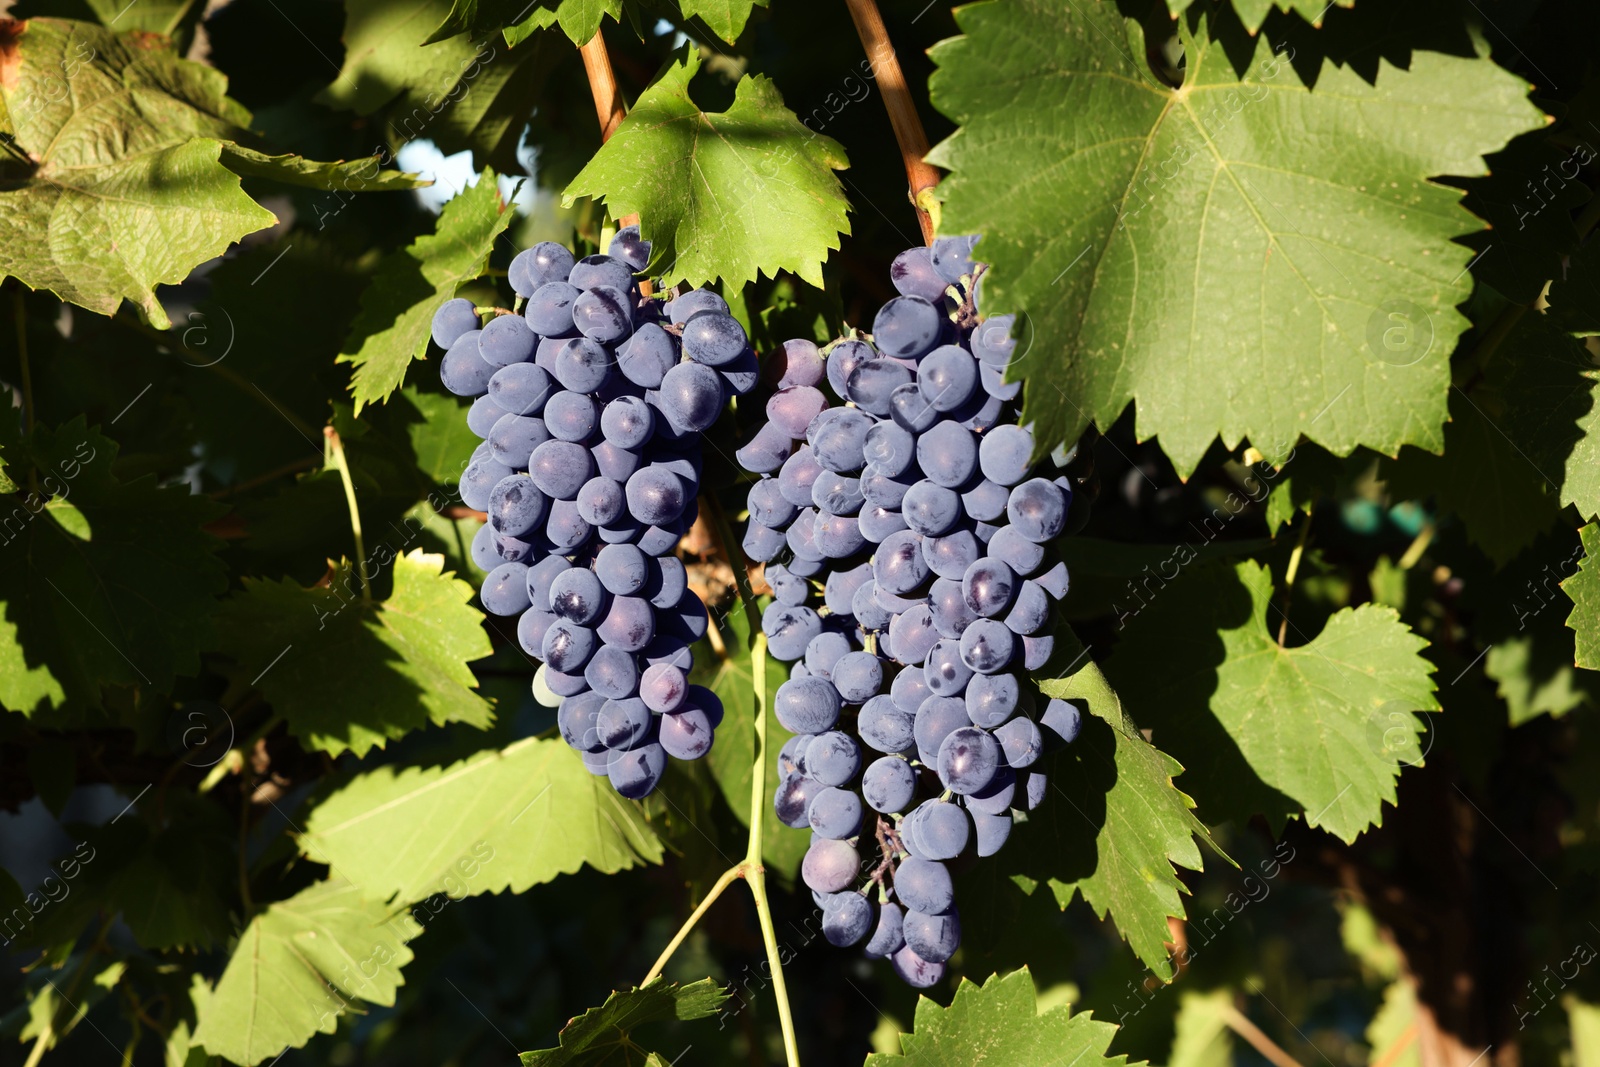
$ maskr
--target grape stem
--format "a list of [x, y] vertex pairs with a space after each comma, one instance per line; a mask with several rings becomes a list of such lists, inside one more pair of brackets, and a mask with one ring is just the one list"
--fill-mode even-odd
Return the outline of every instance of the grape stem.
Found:
[[930, 147], [913, 98], [875, 0], [845, 0], [883, 96], [884, 102], [901, 153], [909, 184], [909, 199], [915, 207], [925, 244], [932, 245], [934, 238], [934, 222], [922, 205], [922, 194], [938, 185], [940, 173], [925, 160]]
[[778, 1008], [787, 1067], [800, 1067], [795, 1030], [766, 887], [762, 859], [766, 798], [767, 637], [760, 627], [760, 610], [749, 578], [748, 563], [733, 536], [726, 514], [713, 494], [701, 496], [701, 511], [709, 517], [711, 528], [733, 572], [741, 600], [749, 622], [752, 674], [755, 743], [751, 772], [750, 831], [745, 858], [724, 873], [692, 913], [646, 975], [645, 983], [660, 974], [671, 956], [706, 912], [731, 882], [742, 878], [749, 888], [755, 904]]
[[326, 426], [323, 431], [326, 442], [326, 462], [331, 462], [339, 472], [348, 507], [357, 559], [357, 566], [362, 586], [362, 597], [364, 602], [371, 603], [372, 591], [358, 506], [352, 479], [340, 436], [332, 426]]

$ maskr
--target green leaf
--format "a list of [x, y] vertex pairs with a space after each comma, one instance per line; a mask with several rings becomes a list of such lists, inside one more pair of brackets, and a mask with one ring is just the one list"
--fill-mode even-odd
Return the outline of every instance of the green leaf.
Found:
[[1030, 891], [1045, 881], [1063, 910], [1079, 893], [1102, 920], [1109, 914], [1138, 957], [1164, 979], [1174, 974], [1164, 943], [1171, 937], [1167, 917], [1186, 915], [1179, 894], [1187, 892], [1173, 865], [1200, 871], [1202, 863], [1195, 836], [1216, 848], [1205, 826], [1190, 812], [1195, 803], [1172, 783], [1184, 767], [1143, 738], [1101, 670], [1090, 660], [1069, 675], [1040, 680], [1042, 693], [1074, 703], [1083, 714], [1081, 735], [1059, 755], [1050, 770], [1052, 787], [1045, 802], [1019, 830], [1022, 847], [1005, 850], [1007, 864], [1020, 864], [1019, 885]]
[[963, 978], [948, 1008], [924, 996], [917, 999], [913, 1033], [900, 1035], [900, 1054], [875, 1053], [868, 1056], [863, 1067], [968, 1067], [980, 1063], [1027, 1065], [1033, 1067], [1095, 1067], [1102, 1064], [1123, 1067], [1128, 1063], [1126, 1056], [1107, 1056], [1107, 1049], [1118, 1027], [1095, 1020], [1089, 1012], [1071, 1013], [1065, 1004], [1039, 1014], [1032, 976], [1026, 968], [1004, 976], [993, 976], [980, 985]]
[[767, 6], [767, 0], [679, 0], [679, 7], [684, 18], [699, 17], [719, 36], [730, 44], [735, 42], [744, 28], [754, 6]]
[[1600, 1067], [1600, 1005], [1585, 1002], [1569, 993], [1562, 1001], [1568, 1013], [1571, 1041], [1573, 1067]]
[[1445, 428], [1445, 451], [1441, 457], [1409, 447], [1382, 468], [1392, 494], [1408, 498], [1436, 497], [1441, 507], [1462, 517], [1468, 537], [1498, 564], [1506, 563], [1558, 520], [1562, 506], [1573, 503], [1585, 518], [1600, 510], [1600, 416], [1591, 394], [1600, 375], [1586, 349], [1542, 315], [1524, 312], [1494, 354], [1481, 378], [1467, 391], [1453, 386], [1450, 398], [1451, 422]]
[[237, 875], [234, 859], [235, 832], [226, 814], [189, 794], [174, 792], [168, 803], [178, 811], [168, 826], [153, 834], [140, 822], [129, 833], [133, 855], [110, 875], [102, 897], [116, 903], [126, 924], [140, 945], [147, 949], [195, 948], [206, 949], [223, 942], [232, 932], [228, 909]]
[[1251, 561], [1233, 567], [1201, 566], [1160, 590], [1127, 630], [1108, 668], [1114, 684], [1153, 732], [1152, 739], [1188, 767], [1185, 780], [1211, 819], [1245, 819], [1260, 812], [1276, 825], [1294, 813], [1348, 842], [1381, 820], [1381, 803], [1395, 801], [1395, 781], [1403, 765], [1421, 762], [1417, 738], [1425, 727], [1414, 712], [1437, 710], [1431, 664], [1418, 653], [1427, 643], [1401, 622], [1395, 610], [1370, 603], [1335, 613], [1316, 637], [1300, 647], [1279, 647], [1267, 618], [1273, 596], [1272, 573]]
[[460, 285], [483, 274], [492, 245], [514, 217], [501, 203], [493, 172], [485, 169], [479, 181], [445, 204], [434, 234], [418, 237], [410, 246], [385, 258], [362, 299], [361, 309], [338, 359], [356, 366], [351, 386], [357, 414], [364, 405], [385, 401], [402, 384], [411, 361], [425, 357], [430, 339], [432, 315], [441, 303], [453, 297]]
[[1231, 1067], [1234, 1061], [1231, 1033], [1223, 1014], [1232, 1007], [1234, 992], [1225, 987], [1204, 992], [1185, 992], [1180, 995], [1178, 1010], [1174, 1023], [1174, 1037], [1166, 1067]]
[[293, 153], [272, 155], [229, 142], [224, 142], [221, 163], [239, 176], [263, 178], [285, 183], [320, 189], [356, 192], [412, 189], [432, 185], [432, 181], [416, 174], [382, 170], [380, 158], [376, 156], [349, 161], [318, 162]]
[[1569, 259], [1564, 273], [1556, 275], [1548, 293], [1549, 317], [1568, 332], [1588, 336], [1600, 334], [1600, 240], [1592, 240], [1577, 249]]
[[[291, 581], [245, 580], [244, 589], [227, 600], [220, 619], [221, 649], [237, 663], [239, 676], [255, 685], [306, 747], [336, 755], [348, 749], [358, 756], [430, 723], [462, 722], [484, 729], [494, 721], [491, 707], [474, 691], [477, 682], [467, 663], [492, 653], [479, 611], [470, 605], [474, 588], [443, 570], [443, 557], [416, 550], [393, 560], [393, 591], [387, 600], [368, 603], [361, 598], [358, 574], [348, 562], [336, 567], [327, 584], [307, 589]], [[390, 561], [379, 557], [366, 564], [377, 571]]]
[[603, 18], [608, 14], [614, 21], [620, 19], [621, 7], [619, 0], [516, 0], [454, 0], [445, 19], [430, 35], [425, 43], [435, 43], [466, 32], [475, 40], [502, 30], [508, 45], [515, 46], [541, 29], [560, 24], [573, 43], [580, 46], [590, 40], [599, 29]]
[[[1023, 421], [1033, 421], [1041, 450], [1076, 438], [1089, 423], [1108, 426], [1136, 399], [1139, 437], [1157, 436], [1181, 474], [1191, 473], [1218, 432], [1230, 451], [1245, 437], [1276, 463], [1303, 433], [1342, 455], [1363, 444], [1391, 455], [1404, 443], [1441, 448], [1450, 351], [1466, 322], [1453, 307], [1470, 293], [1469, 251], [1452, 240], [1474, 228], [1455, 191], [1429, 182], [1437, 174], [1484, 174], [1482, 155], [1542, 121], [1522, 81], [1489, 61], [1417, 51], [1407, 71], [1385, 65], [1373, 86], [1347, 67], [1324, 66], [1313, 94], [1261, 36], [1242, 79], [1204, 26], [1185, 36], [1185, 83], [1177, 90], [1156, 81], [1144, 65], [1144, 33], [1107, 0], [969, 4], [956, 17], [966, 34], [934, 48], [933, 103], [962, 126], [928, 157], [953, 172], [940, 186], [945, 232], [984, 234], [976, 255], [992, 265], [983, 285], [988, 311], [1024, 313], [1032, 343], [1016, 366], [1028, 384]], [[1329, 166], [1327, 144], [1354, 146]]]
[[1570, 631], [1547, 633], [1542, 631], [1501, 639], [1488, 650], [1484, 663], [1484, 673], [1497, 682], [1497, 694], [1506, 703], [1510, 725], [1515, 727], [1546, 713], [1557, 718], [1581, 706], [1600, 703], [1600, 674], [1576, 669], [1573, 665], [1573, 649]]
[[1488, 223], [1490, 228], [1469, 235], [1461, 242], [1478, 253], [1472, 264], [1474, 276], [1517, 304], [1534, 304], [1549, 280], [1564, 276], [1566, 259], [1579, 242], [1572, 214], [1589, 199], [1589, 190], [1576, 179], [1581, 162], [1593, 160], [1593, 151], [1585, 146], [1573, 151], [1560, 146], [1545, 128], [1516, 138], [1502, 151], [1486, 156], [1489, 174], [1459, 183], [1467, 190], [1463, 205]]
[[617, 130], [563, 192], [564, 206], [584, 195], [605, 203], [612, 217], [640, 213], [642, 234], [654, 244], [648, 273], [661, 276], [665, 285], [708, 282], [719, 278], [730, 288], [785, 269], [821, 288], [821, 264], [849, 230], [846, 201], [836, 171], [849, 166], [842, 146], [810, 131], [785, 107], [775, 85], [763, 76], [745, 76], [738, 82], [732, 106], [724, 113], [703, 113], [690, 97], [689, 82], [701, 63], [697, 52], [685, 52], [646, 89]]
[[211, 997], [203, 1004], [193, 1043], [245, 1067], [279, 1055], [286, 1047], [302, 1048], [315, 1033], [333, 1033], [343, 1013], [362, 1010], [353, 999], [390, 1007], [402, 982], [400, 970], [413, 956], [406, 944], [421, 928], [405, 913], [391, 915], [383, 904], [364, 899], [357, 888], [337, 881], [318, 882], [290, 899], [273, 903], [247, 925]]
[[[1320, 26], [1329, 9], [1335, 5], [1347, 8], [1353, 6], [1355, 0], [1233, 0], [1233, 6], [1240, 19], [1252, 34], [1256, 33], [1269, 14], [1275, 9], [1296, 13], [1314, 26]], [[1169, 11], [1175, 17], [1193, 5], [1194, 0], [1166, 0]]]
[[415, 409], [420, 419], [406, 424], [406, 432], [415, 455], [418, 469], [433, 482], [454, 484], [460, 477], [466, 460], [481, 441], [466, 424], [466, 416], [469, 404], [449, 394], [423, 392], [411, 386], [401, 390], [404, 401]]
[[339, 76], [316, 96], [318, 103], [369, 115], [404, 92], [415, 89], [444, 99], [471, 67], [478, 49], [467, 38], [456, 38], [422, 46], [450, 10], [447, 0], [409, 0], [405, 3], [389, 3], [384, 0], [345, 0], [346, 20], [343, 35], [345, 54]]
[[[213, 641], [217, 597], [226, 587], [224, 568], [213, 553], [219, 544], [200, 527], [221, 512], [217, 505], [182, 486], [158, 488], [153, 475], [123, 484], [110, 473], [119, 448], [115, 442], [88, 428], [81, 417], [57, 429], [37, 428], [29, 440], [0, 447], [7, 468], [24, 484], [38, 487], [5, 500], [0, 533], [12, 564], [0, 569], [0, 597], [6, 618], [0, 624], [0, 706], [28, 714], [70, 703], [99, 708], [103, 686], [145, 685], [158, 692], [169, 692], [175, 678], [199, 670], [199, 652]], [[47, 495], [69, 501], [92, 540], [45, 516]]]
[[[724, 616], [712, 611], [712, 618], [719, 628], [727, 654], [723, 658], [705, 638], [694, 647], [695, 664], [690, 681], [711, 689], [722, 701], [725, 717], [706, 762], [727, 804], [742, 825], [750, 826], [751, 775], [754, 762], [754, 734], [755, 695], [748, 621], [742, 608], [736, 604]], [[763, 812], [763, 861], [770, 870], [792, 878], [808, 846], [807, 836], [779, 822], [770, 802], [779, 782], [775, 753], [791, 736], [771, 711], [778, 686], [788, 678], [788, 666], [768, 655], [766, 666], [766, 785], [764, 794], [768, 801]]]
[[[1385, 987], [1381, 1007], [1369, 1024], [1364, 1036], [1374, 1063], [1380, 1057], [1393, 1067], [1421, 1067], [1419, 1044], [1407, 1031], [1416, 1028], [1418, 1009], [1414, 988], [1408, 980], [1398, 980]], [[1392, 1058], [1385, 1054], [1401, 1040], [1408, 1041], [1407, 1046]]]
[[356, 777], [320, 803], [309, 815], [301, 847], [315, 860], [326, 863], [373, 898], [411, 903], [443, 891], [454, 897], [511, 889], [514, 893], [578, 870], [585, 863], [606, 874], [662, 860], [662, 847], [635, 805], [617, 795], [604, 776], [591, 776], [576, 753], [558, 739], [526, 739], [499, 751], [486, 751], [446, 767], [382, 767]]
[[640, 1025], [669, 1020], [691, 1021], [708, 1017], [716, 1013], [729, 996], [712, 977], [682, 987], [659, 976], [642, 987], [612, 992], [601, 1007], [589, 1010], [571, 1020], [560, 1032], [558, 1048], [521, 1053], [522, 1067], [588, 1067], [600, 1065], [642, 1065], [662, 1061], [630, 1040], [631, 1032]]
[[234, 241], [277, 220], [243, 193], [237, 176], [219, 162], [224, 138], [233, 138], [249, 120], [249, 113], [225, 96], [226, 78], [215, 70], [178, 58], [161, 39], [142, 34], [117, 34], [86, 23], [36, 19], [7, 25], [0, 40], [7, 71], [0, 93], [17, 145], [32, 161], [0, 181], [0, 273], [101, 314], [113, 315], [124, 298], [138, 305], [159, 329], [171, 324], [154, 293], [155, 285], [180, 283], [197, 264], [221, 255]]
[[1576, 664], [1581, 667], [1600, 671], [1600, 562], [1600, 525], [1590, 523], [1581, 530], [1584, 558], [1579, 565], [1579, 571], [1561, 583], [1561, 587], [1575, 605], [1565, 622], [1576, 635]]

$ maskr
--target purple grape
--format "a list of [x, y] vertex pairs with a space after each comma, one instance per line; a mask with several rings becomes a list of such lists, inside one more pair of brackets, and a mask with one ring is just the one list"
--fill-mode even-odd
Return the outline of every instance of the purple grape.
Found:
[[937, 342], [945, 321], [937, 308], [927, 300], [918, 296], [899, 296], [884, 304], [874, 319], [873, 332], [874, 343], [879, 350], [892, 357], [913, 358], [920, 356], [932, 349]]
[[539, 338], [520, 315], [497, 315], [479, 331], [478, 346], [480, 357], [491, 366], [499, 368], [532, 360]]
[[435, 344], [448, 351], [464, 334], [478, 329], [480, 320], [471, 301], [464, 298], [455, 298], [445, 302], [435, 311], [431, 324], [431, 336]]

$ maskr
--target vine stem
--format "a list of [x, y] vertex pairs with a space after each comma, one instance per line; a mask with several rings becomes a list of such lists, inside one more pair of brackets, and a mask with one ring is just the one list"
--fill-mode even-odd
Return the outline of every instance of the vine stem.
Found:
[[727, 887], [747, 873], [745, 863], [741, 862], [730, 868], [722, 874], [706, 896], [691, 914], [657, 959], [640, 984], [647, 984], [662, 973], [666, 964], [694, 927]]
[[1224, 1023], [1238, 1034], [1258, 1052], [1277, 1067], [1301, 1067], [1298, 1061], [1275, 1042], [1248, 1018], [1232, 1005], [1226, 1005], [1220, 1013]]
[[[625, 116], [626, 109], [602, 35], [598, 27], [594, 35], [580, 50], [601, 130], [602, 143], [608, 141]], [[634, 212], [619, 219], [620, 227], [637, 226], [640, 222], [640, 216]], [[640, 281], [640, 292], [645, 296], [651, 295], [652, 287], [648, 278]]]
[[357, 566], [362, 585], [362, 601], [370, 603], [372, 599], [372, 589], [367, 567], [361, 523], [354, 486], [340, 436], [331, 425], [323, 428], [329, 458], [339, 472], [348, 507], [357, 557]]
[[901, 153], [909, 184], [909, 198], [915, 207], [925, 243], [931, 246], [934, 239], [934, 221], [923, 205], [923, 193], [934, 188], [940, 180], [939, 172], [924, 159], [931, 149], [909, 88], [875, 0], [845, 0], [883, 96], [884, 103]]
[[1289, 620], [1288, 613], [1294, 584], [1303, 556], [1312, 522], [1312, 515], [1308, 513], [1300, 531], [1296, 544], [1291, 554], [1286, 571], [1284, 596], [1281, 610], [1283, 617], [1277, 634], [1277, 643], [1280, 648], [1284, 647]]
[[785, 1049], [787, 1067], [800, 1067], [796, 1035], [769, 902], [767, 897], [761, 856], [764, 824], [766, 770], [766, 699], [765, 674], [767, 648], [766, 635], [758, 630], [752, 650], [752, 680], [754, 688], [756, 744], [752, 771], [751, 828], [745, 863], [747, 868], [746, 879], [756, 906], [771, 975]]

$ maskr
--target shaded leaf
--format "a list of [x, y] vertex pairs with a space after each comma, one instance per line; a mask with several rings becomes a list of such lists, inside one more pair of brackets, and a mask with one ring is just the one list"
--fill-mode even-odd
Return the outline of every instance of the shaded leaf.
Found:
[[1497, 695], [1505, 701], [1510, 725], [1514, 727], [1546, 713], [1557, 718], [1582, 705], [1600, 703], [1600, 674], [1575, 668], [1572, 632], [1565, 630], [1548, 632], [1541, 628], [1533, 633], [1505, 638], [1495, 643], [1488, 651], [1484, 661], [1484, 673], [1497, 682]]
[[646, 89], [617, 130], [562, 194], [566, 206], [583, 195], [604, 202], [613, 217], [640, 213], [642, 234], [654, 244], [648, 273], [661, 276], [667, 285], [722, 280], [729, 288], [786, 269], [821, 288], [821, 264], [849, 230], [846, 201], [836, 171], [849, 166], [840, 144], [810, 131], [785, 107], [773, 82], [759, 75], [740, 78], [731, 108], [721, 113], [703, 113], [690, 97], [689, 83], [701, 63], [697, 52], [685, 52]]
[[521, 1053], [522, 1067], [589, 1067], [602, 1064], [646, 1065], [666, 1062], [630, 1041], [631, 1030], [644, 1024], [671, 1020], [690, 1021], [713, 1016], [729, 997], [718, 982], [709, 978], [682, 987], [658, 976], [642, 987], [611, 993], [601, 1007], [589, 1010], [571, 1020], [560, 1032], [558, 1048]]
[[357, 414], [364, 405], [384, 401], [402, 384], [411, 361], [426, 357], [433, 315], [440, 304], [454, 296], [458, 286], [483, 274], [492, 245], [511, 221], [514, 214], [501, 204], [493, 173], [485, 169], [478, 182], [445, 204], [433, 234], [426, 234], [384, 260], [362, 298], [360, 311], [338, 359], [356, 366], [351, 388]]
[[1234, 567], [1199, 566], [1161, 590], [1128, 629], [1109, 666], [1109, 674], [1160, 745], [1188, 768], [1184, 780], [1212, 819], [1245, 819], [1260, 812], [1274, 825], [1295, 814], [1349, 842], [1381, 819], [1381, 803], [1395, 801], [1395, 781], [1403, 766], [1419, 763], [1422, 722], [1414, 712], [1437, 710], [1431, 664], [1419, 654], [1427, 643], [1402, 623], [1394, 609], [1368, 604], [1334, 613], [1321, 632], [1301, 647], [1279, 647], [1268, 619], [1274, 590], [1268, 569], [1246, 561]]
[[1500, 565], [1508, 561], [1557, 521], [1562, 506], [1571, 503], [1587, 518], [1600, 509], [1600, 419], [1592, 394], [1600, 374], [1586, 349], [1542, 315], [1524, 312], [1494, 354], [1480, 381], [1450, 389], [1451, 422], [1445, 428], [1445, 450], [1442, 457], [1409, 447], [1382, 468], [1393, 494], [1417, 499], [1435, 496], [1441, 507], [1462, 517], [1468, 537]]
[[[356, 569], [346, 562], [334, 569], [327, 584], [307, 589], [291, 581], [245, 580], [245, 588], [227, 601], [219, 621], [221, 649], [237, 663], [240, 677], [252, 682], [306, 747], [336, 755], [347, 749], [358, 755], [430, 723], [463, 722], [483, 729], [492, 723], [492, 708], [475, 692], [476, 680], [467, 664], [492, 652], [479, 612], [469, 604], [474, 588], [442, 570], [443, 557], [415, 550], [394, 560], [393, 591], [386, 601], [364, 602]], [[374, 558], [366, 565], [378, 570], [388, 561]]]
[[239, 176], [262, 178], [319, 189], [352, 191], [387, 191], [420, 188], [431, 185], [432, 181], [415, 174], [383, 169], [378, 156], [348, 161], [319, 162], [291, 153], [272, 155], [229, 142], [224, 142], [221, 163]]
[[[37, 428], [29, 440], [0, 447], [7, 469], [28, 489], [5, 500], [0, 533], [12, 564], [0, 569], [0, 595], [6, 617], [0, 624], [0, 706], [28, 714], [70, 703], [99, 707], [103, 686], [146, 685], [160, 692], [170, 691], [175, 677], [197, 671], [200, 650], [213, 642], [217, 597], [226, 587], [224, 568], [213, 554], [219, 543], [200, 528], [221, 512], [217, 505], [182, 486], [159, 488], [153, 475], [123, 484], [110, 473], [119, 447], [78, 418], [57, 429]], [[47, 516], [44, 494], [70, 501], [81, 521], [78, 533]]]
[[1062, 909], [1079, 893], [1102, 920], [1109, 914], [1136, 954], [1157, 974], [1168, 979], [1174, 972], [1164, 944], [1171, 937], [1167, 917], [1186, 915], [1179, 893], [1187, 893], [1173, 866], [1201, 870], [1202, 862], [1195, 836], [1215, 847], [1205, 826], [1190, 812], [1195, 803], [1174, 785], [1173, 779], [1184, 767], [1142, 737], [1100, 669], [1090, 660], [1067, 676], [1040, 680], [1044, 694], [1071, 702], [1084, 714], [1082, 732], [1049, 767], [1051, 786], [1046, 801], [1017, 832], [1021, 840], [1001, 854], [1026, 890], [1046, 881]]
[[724, 40], [730, 43], [735, 42], [744, 28], [755, 6], [767, 7], [767, 0], [679, 0], [679, 6], [684, 18], [699, 17]]

